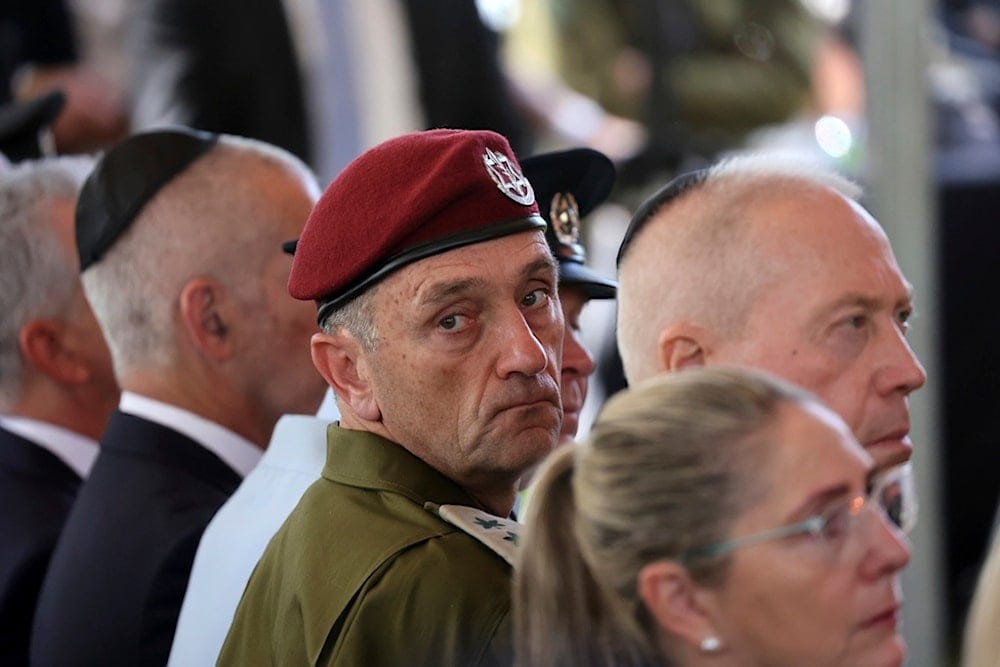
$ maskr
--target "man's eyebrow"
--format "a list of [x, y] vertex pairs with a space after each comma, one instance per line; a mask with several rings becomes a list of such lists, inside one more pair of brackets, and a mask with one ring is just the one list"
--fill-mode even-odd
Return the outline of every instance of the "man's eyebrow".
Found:
[[558, 267], [554, 258], [548, 257], [544, 257], [527, 264], [522, 270], [522, 275], [528, 277], [540, 271], [546, 271], [558, 275]]
[[469, 278], [437, 283], [430, 286], [422, 290], [418, 298], [419, 305], [435, 305], [453, 298], [459, 294], [483, 288], [487, 282], [480, 278]]
[[[818, 325], [832, 313], [847, 307], [859, 307], [869, 312], [880, 310], [886, 305], [885, 300], [856, 292], [852, 292], [844, 295], [818, 308], [813, 319]], [[906, 295], [892, 303], [893, 310], [908, 308], [912, 308], [912, 287], [906, 283]]]
[[[420, 290], [417, 300], [418, 304], [424, 306], [428, 305], [432, 306], [449, 300], [458, 295], [476, 290], [486, 289], [487, 281], [481, 278], [472, 277], [436, 283]], [[527, 278], [540, 271], [544, 271], [557, 275], [558, 271], [555, 260], [549, 257], [543, 257], [525, 265], [521, 271], [522, 277]]]

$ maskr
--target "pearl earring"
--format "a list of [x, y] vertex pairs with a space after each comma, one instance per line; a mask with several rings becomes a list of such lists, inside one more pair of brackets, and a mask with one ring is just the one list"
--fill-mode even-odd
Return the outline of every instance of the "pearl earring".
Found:
[[708, 636], [701, 641], [700, 648], [704, 653], [713, 653], [717, 651], [721, 648], [721, 642], [716, 636]]

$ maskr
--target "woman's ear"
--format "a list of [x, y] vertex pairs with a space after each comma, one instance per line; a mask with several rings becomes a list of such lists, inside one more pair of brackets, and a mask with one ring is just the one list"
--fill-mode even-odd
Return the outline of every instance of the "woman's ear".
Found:
[[224, 360], [231, 355], [235, 347], [231, 329], [231, 314], [227, 312], [225, 290], [217, 281], [203, 277], [191, 279], [182, 289], [179, 299], [180, 316], [182, 327], [196, 349], [204, 356], [216, 361]]
[[352, 334], [343, 329], [334, 334], [318, 333], [313, 335], [311, 341], [311, 354], [314, 365], [340, 399], [360, 418], [372, 422], [381, 421], [381, 413], [371, 380], [369, 353]]
[[664, 632], [688, 645], [689, 649], [711, 653], [717, 652], [723, 648], [716, 622], [711, 612], [703, 603], [704, 588], [693, 581], [685, 567], [674, 561], [656, 561], [645, 566], [640, 570], [637, 583], [639, 596], [651, 615]]

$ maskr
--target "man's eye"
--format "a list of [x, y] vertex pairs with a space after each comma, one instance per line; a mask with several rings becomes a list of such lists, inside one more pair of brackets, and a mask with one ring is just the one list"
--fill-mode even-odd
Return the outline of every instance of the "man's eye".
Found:
[[848, 320], [848, 322], [852, 328], [858, 329], [862, 329], [867, 325], [868, 321], [868, 317], [863, 314], [858, 314], [851, 316]]
[[465, 323], [467, 318], [464, 316], [456, 314], [449, 314], [439, 320], [438, 325], [441, 329], [448, 331], [455, 331], [461, 328]]
[[528, 293], [522, 300], [522, 305], [526, 307], [532, 307], [546, 303], [548, 298], [548, 294], [546, 290], [542, 288], [539, 288]]
[[906, 310], [900, 311], [897, 315], [897, 319], [898, 325], [901, 331], [905, 334], [907, 333], [910, 327], [910, 319], [912, 315], [912, 310]]

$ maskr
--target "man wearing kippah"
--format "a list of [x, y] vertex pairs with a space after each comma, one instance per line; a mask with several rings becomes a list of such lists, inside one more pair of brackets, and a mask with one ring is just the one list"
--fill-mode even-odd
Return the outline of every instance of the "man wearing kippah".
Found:
[[55, 551], [39, 599], [31, 645], [31, 662], [40, 665], [161, 665], [166, 662], [188, 576], [201, 533], [212, 516], [259, 459], [278, 417], [287, 412], [315, 412], [324, 387], [304, 348], [313, 331], [312, 308], [288, 298], [284, 288], [291, 262], [280, 247], [282, 241], [298, 235], [319, 191], [310, 172], [296, 157], [260, 142], [176, 128], [134, 135], [104, 155], [84, 184], [76, 209], [76, 234], [84, 289], [107, 339], [123, 396], [101, 439], [101, 452], [73, 507]]
[[510, 517], [520, 475], [556, 446], [562, 414], [558, 384], [564, 323], [557, 295], [557, 266], [547, 244], [534, 193], [502, 135], [484, 131], [437, 130], [403, 136], [381, 144], [352, 162], [323, 194], [300, 237], [288, 286], [295, 298], [317, 301], [321, 329], [312, 339], [313, 363], [337, 394], [341, 421], [329, 427], [327, 465], [267, 548], [246, 589], [219, 659], [220, 664], [494, 665], [510, 663], [510, 563], [518, 529]]

